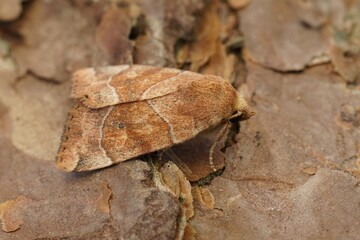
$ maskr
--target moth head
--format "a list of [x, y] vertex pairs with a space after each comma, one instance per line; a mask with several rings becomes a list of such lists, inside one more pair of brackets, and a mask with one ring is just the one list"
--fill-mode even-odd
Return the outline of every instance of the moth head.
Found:
[[234, 112], [232, 116], [230, 116], [228, 120], [237, 121], [241, 121], [246, 120], [255, 115], [256, 113], [248, 104], [245, 100], [241, 95], [237, 93], [234, 106]]

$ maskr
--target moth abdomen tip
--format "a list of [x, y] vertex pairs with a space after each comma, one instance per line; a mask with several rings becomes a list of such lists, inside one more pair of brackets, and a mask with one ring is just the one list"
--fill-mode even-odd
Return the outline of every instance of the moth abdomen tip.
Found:
[[57, 168], [66, 172], [70, 172], [74, 171], [77, 165], [77, 162], [72, 158], [67, 157], [69, 156], [64, 156], [63, 154], [59, 154], [56, 160], [56, 166]]

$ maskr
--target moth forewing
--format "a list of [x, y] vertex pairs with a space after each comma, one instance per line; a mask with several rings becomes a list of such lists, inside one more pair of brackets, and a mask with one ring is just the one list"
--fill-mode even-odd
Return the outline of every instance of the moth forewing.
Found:
[[213, 127], [230, 118], [236, 112], [248, 117], [252, 116], [252, 112], [246, 102], [227, 81], [217, 76], [199, 74], [175, 69], [136, 65], [121, 65], [94, 69], [85, 69], [74, 73], [72, 97], [76, 103], [75, 107], [70, 111], [57, 157], [57, 166], [64, 171], [84, 171], [98, 169], [151, 152], [166, 148], [193, 138], [201, 132]]

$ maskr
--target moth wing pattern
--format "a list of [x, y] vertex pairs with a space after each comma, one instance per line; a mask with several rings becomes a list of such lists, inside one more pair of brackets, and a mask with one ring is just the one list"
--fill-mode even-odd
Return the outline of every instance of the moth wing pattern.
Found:
[[71, 97], [75, 98], [76, 106], [70, 111], [57, 157], [57, 166], [61, 169], [67, 171], [84, 171], [98, 169], [148, 153], [163, 149], [190, 139], [206, 129], [216, 126], [237, 112], [242, 112], [246, 115], [251, 116], [250, 110], [247, 104], [229, 83], [220, 77], [209, 75], [205, 75], [173, 69], [134, 65], [122, 65], [94, 69], [88, 68], [76, 72], [73, 77], [74, 85]]
[[[87, 106], [91, 108], [98, 108], [123, 103], [145, 100], [158, 97], [178, 91], [179, 84], [183, 85], [203, 78], [203, 75], [191, 72], [168, 68], [138, 65], [128, 66], [130, 65], [121, 65], [117, 66], [113, 66], [93, 68], [88, 68], [76, 71], [73, 75], [73, 84], [71, 96], [75, 99], [79, 99]], [[178, 81], [181, 76], [182, 81]]]
[[128, 103], [105, 107], [100, 109], [92, 109], [87, 107], [83, 104], [79, 103], [70, 111], [68, 121], [62, 139], [62, 143], [57, 158], [57, 166], [66, 171], [82, 171], [102, 168], [143, 154], [146, 152], [152, 152], [172, 144], [169, 135], [163, 133], [168, 131], [168, 126], [151, 108], [143, 101]]

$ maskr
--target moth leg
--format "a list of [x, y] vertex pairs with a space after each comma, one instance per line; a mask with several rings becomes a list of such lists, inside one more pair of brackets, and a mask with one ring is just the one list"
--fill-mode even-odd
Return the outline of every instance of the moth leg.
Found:
[[227, 131], [228, 127], [230, 126], [230, 122], [228, 121], [227, 121], [217, 134], [216, 138], [210, 149], [209, 156], [209, 164], [212, 169], [214, 172], [217, 171], [217, 170], [214, 164], [213, 159], [213, 154], [216, 146], [224, 136]]

